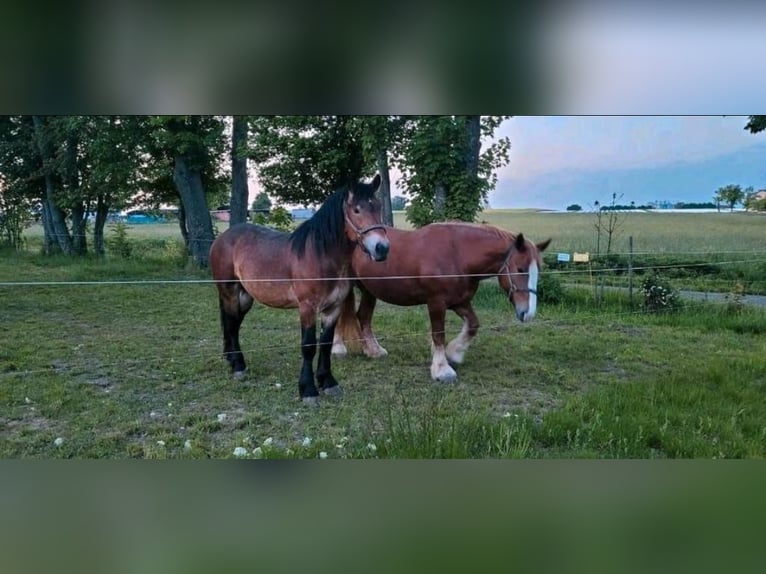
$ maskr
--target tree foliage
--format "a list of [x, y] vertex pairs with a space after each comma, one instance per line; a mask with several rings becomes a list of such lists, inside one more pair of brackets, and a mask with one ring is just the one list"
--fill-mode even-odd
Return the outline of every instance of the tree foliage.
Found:
[[396, 211], [401, 211], [405, 209], [407, 201], [405, 197], [401, 196], [394, 196], [392, 199], [392, 209]]
[[259, 180], [265, 192], [283, 202], [307, 206], [320, 203], [337, 188], [359, 179], [372, 171], [372, 162], [365, 159], [359, 124], [350, 116], [256, 116], [251, 118], [249, 156], [256, 166]]
[[766, 130], [766, 115], [751, 115], [745, 127], [749, 131], [754, 134]]
[[[481, 142], [492, 136], [505, 118], [504, 116], [415, 116], [407, 119], [403, 129], [400, 151], [394, 162], [402, 173], [402, 183], [411, 203], [407, 210], [407, 219], [415, 225], [420, 226], [434, 221], [454, 219], [468, 221], [473, 221], [486, 202], [489, 192], [496, 184], [496, 169], [506, 164], [509, 158], [510, 142], [507, 138], [499, 138], [480, 152]], [[477, 126], [476, 137], [471, 137], [472, 122]]]
[[264, 192], [259, 192], [255, 198], [252, 204], [252, 211], [269, 211], [272, 206], [272, 202], [268, 194]]
[[746, 193], [752, 191], [752, 188], [748, 188], [747, 190], [743, 190], [739, 184], [730, 184], [725, 186], [720, 187], [716, 192], [714, 199], [719, 202], [729, 205], [732, 212], [737, 203], [742, 202], [745, 197]]

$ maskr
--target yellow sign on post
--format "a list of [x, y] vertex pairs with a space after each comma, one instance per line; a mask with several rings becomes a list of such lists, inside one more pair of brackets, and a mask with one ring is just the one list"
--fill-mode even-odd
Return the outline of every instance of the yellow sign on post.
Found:
[[589, 252], [582, 253], [574, 252], [573, 257], [573, 261], [576, 262], [588, 262], [590, 261], [589, 256]]

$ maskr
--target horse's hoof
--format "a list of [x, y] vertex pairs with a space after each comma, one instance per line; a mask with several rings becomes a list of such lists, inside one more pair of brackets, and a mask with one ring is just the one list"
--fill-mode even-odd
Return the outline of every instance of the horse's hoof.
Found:
[[242, 370], [240, 371], [234, 371], [233, 373], [233, 377], [238, 380], [239, 380], [243, 379], [246, 375], [246, 370]]
[[302, 397], [302, 400], [303, 404], [312, 407], [318, 407], [319, 405], [319, 397], [317, 396], [308, 396], [306, 397]]
[[445, 384], [453, 384], [457, 382], [457, 374], [453, 372], [451, 373], [446, 373], [438, 375], [434, 378], [435, 382]]
[[340, 385], [337, 385], [323, 389], [324, 395], [329, 397], [338, 398], [342, 397], [343, 391]]
[[331, 353], [333, 358], [344, 358], [348, 355], [348, 351], [346, 346], [342, 343], [337, 343], [333, 345]]

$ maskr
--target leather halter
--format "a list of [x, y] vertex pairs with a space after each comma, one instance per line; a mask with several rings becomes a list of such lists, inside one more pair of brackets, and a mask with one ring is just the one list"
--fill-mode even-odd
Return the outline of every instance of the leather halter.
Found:
[[502, 273], [504, 268], [508, 279], [510, 287], [508, 297], [510, 300], [515, 292], [526, 293], [531, 293], [537, 295], [537, 290], [529, 288], [517, 288], [512, 279], [509, 265], [511, 256], [515, 248], [513, 243], [506, 254], [503, 264], [500, 269], [500, 273]]
[[344, 208], [344, 215], [345, 219], [348, 224], [357, 235], [357, 241], [362, 240], [364, 235], [369, 232], [376, 229], [381, 229], [385, 230], [386, 226], [382, 224], [373, 224], [363, 228], [358, 228], [350, 219], [347, 214], [346, 210]]

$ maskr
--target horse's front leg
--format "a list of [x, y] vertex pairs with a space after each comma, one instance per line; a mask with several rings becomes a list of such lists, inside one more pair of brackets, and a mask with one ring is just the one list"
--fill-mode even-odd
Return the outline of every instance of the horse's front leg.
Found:
[[332, 374], [331, 369], [331, 361], [334, 336], [339, 313], [340, 311], [340, 305], [321, 314], [322, 328], [319, 343], [319, 356], [316, 377], [320, 389], [325, 395], [340, 396], [342, 393], [342, 389]]
[[384, 357], [388, 354], [387, 350], [380, 345], [373, 332], [371, 324], [373, 315], [377, 300], [372, 294], [363, 287], [360, 287], [361, 296], [359, 308], [357, 312], [357, 318], [359, 322], [361, 333], [362, 343], [365, 355], [372, 358]]
[[313, 306], [307, 305], [300, 305], [301, 329], [301, 347], [303, 362], [299, 382], [299, 395], [305, 404], [318, 404], [318, 398], [319, 394], [314, 383], [313, 361], [316, 353], [316, 346], [317, 342], [316, 333], [316, 310]]
[[446, 352], [447, 359], [452, 366], [457, 365], [462, 363], [466, 352], [472, 339], [476, 336], [479, 328], [479, 322], [470, 302], [464, 305], [460, 305], [452, 308], [455, 313], [463, 319], [463, 326], [459, 334], [447, 345]]
[[446, 357], [445, 344], [445, 328], [446, 306], [440, 302], [428, 302], [428, 308], [431, 325], [432, 337], [432, 351], [433, 355], [431, 367], [431, 373], [432, 379], [438, 382], [451, 383], [456, 381], [457, 375], [455, 371], [449, 364]]

